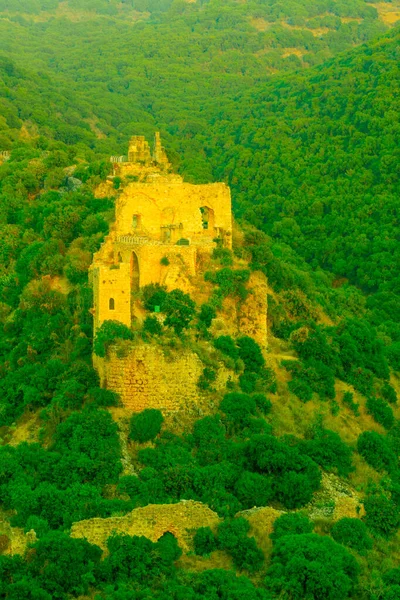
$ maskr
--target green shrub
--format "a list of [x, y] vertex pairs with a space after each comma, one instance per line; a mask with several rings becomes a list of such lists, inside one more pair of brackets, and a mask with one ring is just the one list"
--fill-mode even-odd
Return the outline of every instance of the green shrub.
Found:
[[166, 314], [166, 318], [164, 322], [165, 326], [172, 327], [177, 335], [181, 334], [183, 330], [188, 328], [195, 315], [195, 303], [188, 294], [186, 294], [180, 290], [176, 289], [169, 292], [163, 304], [161, 310]]
[[273, 476], [274, 497], [288, 508], [297, 508], [304, 505], [311, 500], [313, 492], [319, 488], [321, 480], [320, 470], [315, 462], [307, 456], [303, 455], [298, 448], [288, 444], [271, 435], [263, 434], [264, 435], [253, 436], [244, 448], [244, 455], [250, 470]]
[[267, 588], [273, 591], [277, 597], [286, 597], [292, 600], [340, 600], [344, 600], [351, 596], [356, 583], [359, 568], [356, 560], [347, 550], [328, 537], [311, 534], [285, 535], [276, 540], [272, 555], [271, 564], [265, 581]]
[[387, 401], [392, 404], [395, 404], [397, 401], [397, 395], [395, 389], [387, 382], [385, 382], [383, 386], [381, 391], [383, 398]]
[[178, 544], [178, 542], [174, 535], [171, 532], [167, 531], [157, 540], [156, 545], [156, 552], [160, 555], [161, 563], [164, 567], [171, 568], [174, 562], [178, 560], [182, 556], [182, 551]]
[[396, 420], [395, 424], [390, 430], [387, 435], [386, 440], [388, 445], [394, 453], [398, 456], [400, 456], [400, 420]]
[[312, 359], [310, 359], [304, 363], [304, 368], [302, 372], [302, 376], [309, 384], [313, 391], [319, 394], [320, 398], [325, 398], [334, 399], [336, 395], [335, 388], [335, 375], [333, 370], [321, 361]]
[[330, 407], [332, 416], [338, 416], [340, 412], [340, 406], [337, 401], [333, 400], [332, 400], [330, 404]]
[[212, 323], [212, 321], [216, 316], [217, 314], [215, 308], [209, 304], [203, 304], [201, 307], [199, 315], [199, 321], [204, 324], [206, 328], [210, 327]]
[[252, 397], [256, 404], [257, 408], [262, 414], [266, 415], [270, 413], [272, 408], [272, 402], [263, 394], [253, 394], [253, 396]]
[[118, 582], [118, 586], [124, 582], [128, 583], [133, 580], [136, 584], [140, 584], [152, 587], [153, 581], [160, 577], [164, 578], [173, 568], [173, 563], [180, 554], [179, 548], [171, 533], [167, 532], [158, 542], [154, 543], [143, 536], [131, 536], [114, 533], [107, 541], [108, 553], [101, 565], [101, 576], [110, 582]]
[[206, 556], [212, 553], [217, 547], [217, 541], [212, 531], [209, 527], [200, 527], [196, 532], [194, 539], [194, 546], [195, 554], [202, 556]]
[[244, 393], [256, 395], [254, 392], [265, 391], [276, 393], [277, 387], [275, 373], [270, 369], [265, 367], [257, 372], [253, 372], [246, 369], [239, 377], [239, 384], [241, 389]]
[[234, 270], [229, 268], [225, 268], [215, 272], [206, 272], [204, 277], [206, 281], [209, 281], [219, 286], [219, 290], [223, 297], [231, 296], [243, 301], [247, 298], [248, 292], [245, 286], [249, 279], [250, 275], [250, 270]]
[[353, 470], [352, 461], [352, 452], [349, 446], [342, 441], [339, 435], [335, 432], [321, 428], [318, 428], [314, 434], [313, 439], [307, 440], [300, 444], [301, 450], [311, 458], [325, 470], [331, 471], [335, 469], [340, 476], [347, 476]]
[[351, 392], [346, 391], [348, 392], [344, 392], [342, 400], [344, 404], [348, 406], [351, 411], [356, 415], [354, 416], [359, 416], [359, 404], [355, 403], [353, 399], [355, 395]]
[[250, 417], [247, 423], [247, 425], [243, 432], [245, 436], [250, 438], [254, 435], [265, 434], [272, 434], [272, 426], [266, 422], [263, 418]]
[[77, 410], [82, 407], [83, 403], [86, 398], [86, 387], [77, 381], [72, 379], [68, 379], [61, 384], [53, 399], [53, 403], [58, 405], [64, 409], [68, 409]]
[[394, 502], [382, 494], [376, 494], [366, 498], [364, 502], [366, 513], [364, 520], [367, 526], [374, 534], [387, 538], [395, 534], [400, 525], [400, 516], [398, 508]]
[[272, 479], [260, 474], [247, 471], [243, 471], [238, 480], [235, 486], [235, 494], [242, 504], [245, 509], [249, 509], [255, 507], [260, 507], [267, 506], [272, 499], [274, 494], [272, 486]]
[[143, 327], [143, 331], [150, 334], [151, 335], [161, 335], [163, 332], [163, 328], [161, 324], [157, 318], [155, 317], [149, 316], [144, 320]]
[[164, 306], [168, 295], [166, 287], [158, 284], [151, 284], [144, 286], [141, 290], [142, 296], [145, 309], [149, 311], [154, 312], [156, 306], [159, 306], [161, 311], [163, 312]]
[[33, 529], [39, 539], [49, 532], [50, 528], [49, 527], [49, 523], [44, 519], [34, 515], [32, 515], [27, 519], [24, 531], [26, 533]]
[[370, 466], [379, 471], [385, 470], [389, 473], [392, 473], [398, 467], [398, 461], [396, 455], [389, 446], [385, 438], [377, 432], [371, 431], [366, 431], [361, 433], [357, 441], [357, 450]]
[[156, 409], [147, 409], [137, 414], [133, 415], [130, 421], [130, 432], [129, 437], [133, 440], [142, 443], [152, 440], [160, 433], [161, 427], [164, 419], [160, 410]]
[[302, 336], [296, 335], [299, 330], [298, 330], [292, 334], [291, 339], [295, 349], [303, 360], [306, 361], [310, 359], [321, 361], [327, 365], [333, 365], [335, 361], [333, 353], [329, 345], [326, 333], [323, 328], [319, 326], [315, 326], [315, 329], [301, 328], [300, 332], [306, 331], [306, 335]]
[[258, 373], [264, 368], [265, 364], [265, 360], [262, 353], [260, 346], [251, 338], [247, 336], [239, 337], [236, 342], [237, 344], [239, 356], [243, 361], [245, 365], [247, 371], [252, 372]]
[[366, 401], [366, 407], [369, 414], [373, 417], [376, 422], [380, 424], [387, 429], [389, 429], [393, 426], [394, 422], [394, 417], [393, 412], [390, 406], [384, 401], [378, 398], [370, 397]]
[[288, 513], [282, 515], [275, 520], [273, 526], [273, 531], [270, 535], [270, 537], [274, 542], [281, 537], [287, 535], [295, 535], [311, 533], [313, 530], [313, 523], [309, 520], [307, 516], [303, 516], [301, 513]]
[[237, 540], [247, 536], [250, 529], [250, 524], [244, 517], [239, 517], [231, 520], [226, 520], [221, 523], [218, 528], [218, 541], [220, 548], [230, 551], [237, 545]]
[[94, 387], [89, 390], [88, 395], [91, 400], [92, 400], [94, 405], [101, 408], [102, 407], [119, 406], [120, 401], [119, 400], [118, 394], [109, 389]]
[[88, 594], [90, 582], [94, 580], [94, 573], [99, 564], [102, 552], [100, 548], [90, 544], [84, 539], [75, 539], [61, 532], [53, 532], [48, 533], [36, 542], [29, 563], [29, 570], [33, 577], [37, 577], [50, 595], [45, 594], [21, 596], [13, 596], [18, 597], [45, 599], [52, 598], [65, 598], [65, 594], [71, 595], [75, 597]]
[[199, 465], [207, 465], [215, 463], [219, 463], [226, 458], [226, 454], [227, 444], [225, 436], [226, 433], [225, 428], [221, 422], [220, 415], [208, 416], [195, 422], [192, 436], [193, 446], [196, 450], [196, 459]]
[[246, 394], [252, 394], [256, 389], [257, 383], [259, 378], [257, 373], [250, 372], [246, 370], [246, 371], [239, 376], [239, 384], [242, 391]]
[[64, 480], [72, 483], [79, 482], [83, 484], [104, 485], [116, 481], [122, 468], [120, 460], [120, 440], [118, 434], [118, 427], [107, 410], [100, 410], [88, 405], [81, 411], [71, 413], [66, 420], [60, 423], [57, 427], [53, 440], [52, 450], [60, 454], [60, 459], [57, 465], [58, 472], [63, 474]]
[[289, 384], [290, 389], [303, 401], [310, 399], [310, 391], [318, 393], [321, 398], [326, 398], [335, 399], [334, 376], [334, 372], [321, 361], [313, 359], [309, 359], [306, 361], [282, 361], [282, 365], [292, 374], [294, 383]]
[[398, 600], [400, 597], [400, 585], [394, 585], [389, 588], [389, 589], [385, 591], [382, 597], [382, 600]]
[[95, 354], [100, 357], [104, 358], [106, 355], [109, 347], [119, 339], [128, 340], [133, 340], [133, 335], [130, 329], [125, 325], [117, 321], [106, 320], [97, 331], [94, 341], [93, 349]]
[[400, 586], [400, 567], [391, 569], [384, 574], [382, 578], [385, 584], [389, 586], [391, 586], [395, 585]]
[[342, 518], [334, 524], [331, 531], [331, 535], [335, 541], [355, 550], [360, 553], [362, 553], [372, 548], [372, 542], [367, 533], [367, 527], [360, 519], [354, 518]]
[[304, 506], [311, 501], [315, 489], [313, 479], [306, 473], [299, 472], [295, 470], [289, 470], [278, 477], [276, 477], [274, 484], [275, 494], [275, 498], [287, 508], [292, 509], [298, 508]]
[[303, 402], [309, 402], [312, 398], [313, 392], [311, 388], [306, 381], [298, 378], [294, 378], [288, 382], [288, 387], [291, 392], [295, 395]]
[[255, 415], [257, 407], [254, 398], [248, 395], [235, 392], [232, 392], [225, 395], [219, 406], [220, 410], [227, 415], [227, 417], [234, 425], [241, 426], [248, 423], [248, 419], [251, 415]]
[[257, 546], [255, 539], [247, 535], [251, 526], [245, 518], [236, 518], [231, 521], [225, 521], [218, 526], [218, 544], [220, 548], [230, 553], [237, 569], [253, 572], [258, 571], [261, 567], [264, 560], [264, 556], [262, 552]]
[[214, 346], [219, 350], [234, 360], [237, 360], [239, 357], [239, 352], [235, 342], [232, 337], [228, 336], [220, 336], [214, 340]]
[[132, 501], [139, 496], [143, 485], [140, 479], [136, 476], [130, 475], [120, 477], [118, 484], [118, 492], [124, 494], [128, 494]]
[[212, 383], [216, 382], [217, 376], [217, 372], [209, 367], [205, 367], [201, 376], [199, 377], [198, 384], [197, 384], [199, 388], [200, 389], [204, 391], [213, 389], [212, 388]]
[[170, 262], [167, 256], [165, 256], [161, 258], [160, 263], [163, 266], [169, 266]]
[[222, 266], [229, 267], [233, 265], [233, 257], [232, 252], [230, 249], [222, 247], [218, 247], [213, 249], [212, 258], [218, 260]]

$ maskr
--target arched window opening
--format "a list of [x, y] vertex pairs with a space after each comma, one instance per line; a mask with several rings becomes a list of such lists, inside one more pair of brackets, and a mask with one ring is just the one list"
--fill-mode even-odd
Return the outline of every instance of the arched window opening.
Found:
[[141, 224], [141, 220], [140, 215], [136, 215], [138, 214], [132, 216], [132, 227], [134, 230], [139, 229], [140, 229]]
[[139, 265], [138, 258], [135, 252], [132, 252], [131, 259], [131, 288], [134, 292], [139, 290], [140, 286], [140, 278]]
[[118, 256], [118, 262], [121, 263], [123, 261], [121, 253], [119, 251]]
[[110, 298], [109, 301], [109, 309], [111, 310], [115, 310], [115, 302], [114, 298]]
[[210, 208], [206, 206], [200, 208], [202, 223], [202, 228], [205, 230], [213, 230], [214, 226], [214, 211]]

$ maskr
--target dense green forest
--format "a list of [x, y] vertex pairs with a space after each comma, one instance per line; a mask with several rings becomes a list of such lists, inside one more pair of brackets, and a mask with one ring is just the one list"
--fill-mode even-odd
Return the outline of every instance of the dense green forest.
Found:
[[[400, 596], [400, 416], [398, 402], [400, 359], [399, 275], [399, 28], [388, 33], [373, 3], [356, 0], [345, 2], [205, 1], [157, 0], [117, 1], [0, 0], [0, 150], [10, 150], [10, 159], [0, 165], [0, 597], [9, 600], [68, 598], [125, 599], [322, 600], [397, 600]], [[107, 321], [93, 340], [88, 268], [114, 217], [114, 199], [96, 199], [94, 189], [110, 172], [109, 154], [125, 154], [128, 137], [135, 132], [149, 136], [161, 131], [172, 163], [190, 182], [226, 181], [232, 188], [235, 215], [244, 233], [232, 252], [216, 250], [204, 278], [214, 288], [208, 303], [198, 306], [188, 295], [151, 286], [141, 291], [139, 299], [148, 318], [135, 331]], [[103, 357], [115, 339], [140, 340], [170, 348], [196, 347], [205, 366], [198, 390], [210, 394], [215, 410], [175, 430], [157, 409], [135, 414], [128, 424], [128, 451], [135, 474], [123, 472], [122, 429], [112, 416], [119, 397], [100, 387], [91, 352]], [[222, 518], [217, 528], [202, 527], [195, 532], [190, 569], [174, 536], [168, 532], [155, 543], [144, 537], [113, 534], [107, 542], [108, 552], [68, 534], [74, 521], [124, 515], [139, 507], [174, 503], [183, 500], [203, 501]], [[210, 326], [226, 298], [242, 303], [251, 271], [262, 271], [269, 279], [270, 356], [276, 349], [286, 357], [272, 364], [251, 338], [216, 335]], [[319, 498], [330, 475], [358, 494], [360, 515], [332, 520], [334, 497]], [[267, 540], [255, 534], [245, 511], [269, 505], [280, 511]], [[37, 533], [24, 554], [10, 554], [9, 530]], [[213, 387], [221, 364], [235, 371], [238, 382], [217, 395]], [[36, 439], [17, 442], [25, 422], [36, 419]], [[156, 303], [165, 317], [163, 327], [149, 312]], [[310, 518], [315, 504], [325, 517]]]

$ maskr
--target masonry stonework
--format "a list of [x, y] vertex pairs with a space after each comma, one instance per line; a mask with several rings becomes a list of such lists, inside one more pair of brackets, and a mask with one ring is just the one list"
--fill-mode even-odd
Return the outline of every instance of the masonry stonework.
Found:
[[178, 351], [168, 358], [160, 346], [149, 344], [139, 344], [127, 349], [125, 355], [119, 357], [116, 348], [112, 348], [107, 359], [99, 359], [95, 357], [95, 365], [99, 373], [102, 385], [118, 393], [124, 406], [134, 412], [141, 411], [147, 408], [156, 408], [168, 413], [185, 408], [188, 404], [195, 402], [199, 394], [197, 382], [203, 370], [203, 365], [195, 353], [188, 351]]
[[177, 538], [179, 545], [185, 553], [193, 547], [193, 537], [196, 530], [200, 527], [208, 526], [215, 529], [221, 520], [216, 513], [204, 504], [190, 500], [183, 500], [179, 503], [167, 505], [149, 505], [135, 510], [123, 517], [97, 518], [81, 521], [73, 524], [71, 530], [71, 538], [85, 538], [90, 543], [95, 544], [106, 551], [107, 540], [113, 533], [129, 535], [144, 536], [155, 542], [165, 533], [170, 532]]
[[268, 289], [267, 280], [264, 274], [260, 272], [253, 272], [248, 283], [249, 294], [245, 302], [242, 302], [238, 316], [238, 328], [241, 335], [245, 335], [251, 337], [260, 345], [262, 349], [266, 349], [267, 345], [267, 333]]
[[154, 153], [151, 154], [149, 145], [142, 136], [134, 136], [131, 140], [127, 157], [112, 157], [114, 168], [114, 177], [122, 178], [121, 191], [116, 199], [115, 221], [101, 249], [95, 254], [91, 269], [91, 274], [94, 290], [94, 324], [95, 330], [106, 320], [117, 320], [130, 327], [133, 316], [132, 292], [151, 283], [165, 284], [169, 290], [177, 288], [187, 292], [190, 288], [190, 277], [196, 275], [196, 267], [202, 253], [211, 253], [218, 243], [230, 248], [232, 243], [231, 198], [229, 188], [224, 184], [193, 185], [186, 183], [178, 176], [170, 173], [170, 166], [158, 134], [156, 134]]

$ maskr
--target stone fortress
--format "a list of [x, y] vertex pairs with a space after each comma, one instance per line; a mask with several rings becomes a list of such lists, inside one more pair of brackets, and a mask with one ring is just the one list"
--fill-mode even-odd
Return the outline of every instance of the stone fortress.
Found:
[[211, 253], [218, 240], [227, 247], [231, 247], [232, 223], [230, 190], [225, 184], [194, 185], [183, 182], [182, 178], [172, 173], [166, 154], [161, 144], [159, 134], [156, 134], [153, 154], [143, 136], [135, 136], [130, 140], [128, 157], [112, 157], [114, 177], [122, 178], [123, 188], [116, 201], [115, 222], [99, 252], [95, 254], [91, 269], [94, 292], [94, 324], [95, 330], [106, 320], [117, 320], [130, 327], [135, 316], [135, 307], [132, 301], [132, 292], [150, 283], [163, 284], [170, 290], [177, 288], [189, 292], [190, 286], [188, 277], [195, 275], [199, 257], [204, 252]]
[[[119, 321], [130, 328], [134, 322], [143, 320], [143, 308], [137, 294], [138, 289], [151, 283], [165, 285], [168, 290], [179, 289], [187, 293], [196, 293], [193, 283], [217, 245], [232, 248], [232, 219], [230, 189], [223, 183], [200, 185], [186, 184], [180, 176], [173, 173], [159, 135], [155, 134], [153, 152], [143, 136], [132, 136], [127, 156], [111, 157], [113, 172], [108, 181], [108, 191], [115, 190], [115, 181], [120, 184], [115, 203], [115, 221], [100, 249], [94, 256], [90, 271], [94, 294], [94, 332], [107, 320]], [[122, 355], [114, 346], [105, 359], [94, 356], [94, 366], [98, 370], [102, 385], [118, 393], [124, 406], [131, 411], [140, 411], [146, 408], [158, 408], [166, 412], [184, 409], [191, 405], [198, 405], [200, 392], [197, 384], [205, 366], [196, 353], [188, 349], [166, 353], [158, 343], [134, 342]], [[230, 315], [226, 316], [232, 334], [251, 335], [266, 348], [266, 332], [267, 294], [265, 278], [257, 278], [253, 273], [249, 286], [251, 290], [250, 296], [240, 309], [233, 303]], [[230, 373], [221, 368], [215, 388], [224, 390]]]

